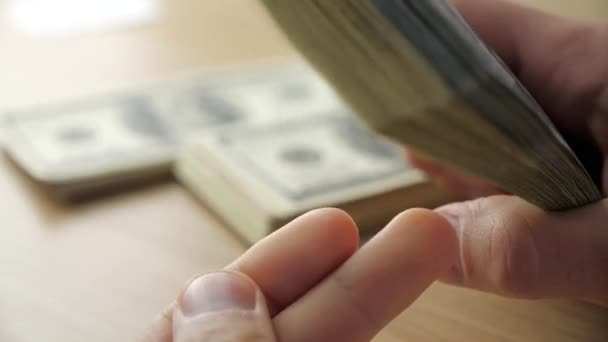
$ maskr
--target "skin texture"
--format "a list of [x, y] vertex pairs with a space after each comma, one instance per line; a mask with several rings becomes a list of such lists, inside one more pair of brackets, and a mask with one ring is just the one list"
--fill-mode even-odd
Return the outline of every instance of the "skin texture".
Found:
[[336, 209], [323, 209], [306, 214], [256, 245], [221, 272], [203, 275], [190, 282], [172, 305], [154, 321], [141, 339], [146, 342], [221, 341], [253, 342], [258, 341], [368, 341], [413, 302], [457, 260], [457, 239], [453, 229], [444, 217], [431, 211], [418, 209], [410, 210], [396, 217], [382, 232], [359, 249], [358, 231], [350, 216]]
[[[408, 307], [434, 280], [440, 278], [449, 283], [517, 298], [578, 298], [608, 305], [608, 200], [569, 212], [548, 213], [483, 182], [459, 175], [440, 165], [408, 153], [409, 159], [450, 189], [475, 199], [442, 207], [435, 211], [411, 210], [399, 215], [376, 237], [360, 249], [356, 226], [346, 213], [332, 209], [314, 211], [299, 218], [255, 246], [222, 271], [201, 276], [190, 282], [172, 305], [153, 322], [140, 341], [170, 342], [175, 341], [368, 341], [397, 315]], [[453, 0], [455, 5], [484, 41], [497, 52], [543, 107], [605, 189], [608, 182], [606, 163], [608, 150], [608, 27], [602, 23], [578, 22], [550, 15], [499, 0]]]
[[[444, 279], [450, 283], [519, 298], [563, 297], [585, 299], [602, 304], [608, 304], [608, 202], [604, 201], [584, 208], [562, 213], [546, 213], [518, 198], [508, 196], [482, 197], [503, 192], [487, 184], [455, 173], [439, 164], [408, 154], [409, 159], [417, 166], [427, 171], [447, 188], [475, 199], [469, 202], [452, 204], [438, 210], [450, 220], [458, 231], [460, 243], [460, 261]], [[605, 166], [608, 153], [608, 27], [605, 23], [579, 22], [550, 15], [502, 1], [466, 0], [453, 0], [454, 4], [486, 43], [497, 52], [543, 107], [552, 120], [580, 155], [587, 166], [606, 190], [608, 170]]]

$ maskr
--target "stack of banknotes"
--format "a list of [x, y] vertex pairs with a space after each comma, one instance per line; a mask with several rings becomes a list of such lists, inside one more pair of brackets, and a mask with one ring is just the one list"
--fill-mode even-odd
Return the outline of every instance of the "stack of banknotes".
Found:
[[206, 206], [212, 210], [247, 243], [254, 243], [293, 218], [309, 210], [321, 207], [340, 207], [352, 215], [363, 232], [374, 232], [404, 209], [415, 207], [434, 207], [455, 199], [452, 195], [441, 190], [422, 172], [412, 168], [406, 161], [402, 147], [375, 134], [359, 120], [315, 70], [300, 60], [292, 62], [260, 63], [193, 75], [128, 91], [9, 113], [4, 117], [5, 147], [9, 155], [27, 174], [54, 194], [70, 200], [93, 196], [109, 191], [119, 191], [136, 184], [172, 175]]
[[245, 126], [284, 120], [325, 110], [336, 106], [338, 100], [330, 88], [307, 66], [301, 63], [285, 61], [264, 61], [243, 65], [234, 65], [177, 75], [174, 78], [101, 95], [69, 100], [54, 104], [43, 104], [35, 107], [8, 111], [0, 115], [4, 147], [8, 153], [30, 176], [55, 194], [68, 198], [77, 198], [113, 189], [170, 175], [177, 148], [192, 135], [205, 135], [218, 128], [237, 125]]
[[440, 189], [421, 172], [411, 168], [405, 161], [403, 149], [380, 138], [339, 107], [287, 120], [260, 125], [228, 128], [195, 138], [183, 145], [178, 154], [175, 173], [180, 180], [215, 211], [247, 242], [254, 243], [308, 210], [325, 207], [335, 207], [343, 209], [353, 217], [362, 233], [373, 234], [401, 211], [413, 207], [433, 208], [454, 198]]
[[597, 183], [536, 102], [502, 62], [479, 38], [448, 0], [261, 0], [271, 16], [296, 48], [332, 86], [339, 95], [370, 128], [393, 141], [401, 143], [423, 156], [466, 174], [485, 180], [548, 210], [561, 210], [579, 207], [599, 200], [602, 196]]

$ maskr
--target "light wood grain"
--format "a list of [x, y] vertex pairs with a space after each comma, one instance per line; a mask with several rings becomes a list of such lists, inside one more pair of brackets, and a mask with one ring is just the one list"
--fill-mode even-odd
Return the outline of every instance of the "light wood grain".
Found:
[[[68, 205], [56, 202], [3, 157], [0, 161], [0, 304], [0, 341], [132, 341], [144, 328], [148, 321], [173, 299], [185, 282], [195, 274], [222, 267], [244, 251], [244, 247], [213, 215], [176, 184], [167, 182], [76, 205]], [[66, 98], [163, 78], [178, 72], [216, 64], [294, 54], [254, 0], [166, 0], [164, 15], [156, 24], [139, 29], [55, 40], [39, 40], [13, 31], [0, 20], [0, 104], [3, 108]], [[608, 312], [584, 303], [559, 301], [539, 302], [512, 301], [480, 293], [436, 285], [379, 336], [376, 341], [604, 341], [608, 339]], [[608, 8], [604, 0], [558, 2], [535, 0], [534, 5], [580, 17], [605, 18]]]

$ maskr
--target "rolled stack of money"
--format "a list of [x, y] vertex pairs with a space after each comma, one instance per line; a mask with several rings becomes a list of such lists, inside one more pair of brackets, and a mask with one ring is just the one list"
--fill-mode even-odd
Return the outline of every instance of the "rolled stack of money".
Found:
[[574, 208], [597, 201], [602, 197], [597, 185], [540, 107], [494, 53], [486, 47], [447, 0], [261, 0], [277, 23], [298, 50], [333, 86], [337, 92], [372, 129], [393, 140], [404, 144], [424, 157], [435, 160], [456, 170], [485, 180], [548, 210], [560, 210]]

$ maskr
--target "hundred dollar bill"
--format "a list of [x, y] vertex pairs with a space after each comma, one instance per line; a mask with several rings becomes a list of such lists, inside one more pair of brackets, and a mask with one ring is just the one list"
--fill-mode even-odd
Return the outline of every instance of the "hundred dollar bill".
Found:
[[303, 117], [296, 120], [270, 123], [254, 127], [231, 128], [191, 140], [180, 148], [174, 170], [178, 179], [210, 208], [214, 210], [247, 242], [254, 243], [304, 212], [321, 207], [339, 207], [351, 214], [362, 231], [375, 231], [404, 209], [412, 207], [434, 207], [454, 198], [437, 188], [424, 174], [406, 163], [402, 148], [379, 137], [366, 128], [351, 115], [336, 115], [324, 112], [325, 115]]
[[381, 134], [405, 145], [419, 154], [437, 161], [463, 173], [483, 179], [548, 210], [570, 209], [594, 202], [602, 198], [597, 182], [526, 89], [494, 53], [479, 38], [448, 0], [260, 0], [295, 47], [332, 85], [341, 97], [368, 126]]
[[3, 126], [5, 147], [11, 157], [33, 178], [64, 197], [75, 197], [92, 194], [119, 184], [123, 185], [169, 176], [177, 146], [191, 135], [204, 135], [217, 128], [238, 125], [250, 126], [270, 121], [278, 122], [323, 111], [342, 111], [344, 105], [331, 88], [306, 64], [299, 62], [269, 63], [271, 62], [223, 69], [219, 71], [195, 73], [181, 78], [126, 91], [6, 113]]

